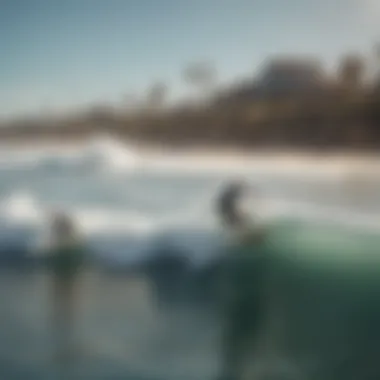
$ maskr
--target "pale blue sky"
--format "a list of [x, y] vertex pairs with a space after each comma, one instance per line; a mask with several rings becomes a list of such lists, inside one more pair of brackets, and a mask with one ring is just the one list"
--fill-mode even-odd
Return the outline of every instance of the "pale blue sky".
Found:
[[181, 69], [189, 62], [200, 60], [211, 60], [218, 68], [220, 80], [224, 82], [239, 76], [255, 73], [264, 59], [272, 54], [285, 53], [316, 54], [331, 67], [338, 55], [346, 51], [358, 51], [369, 55], [374, 43], [380, 39], [380, 0], [59, 0], [0, 0], [0, 116], [5, 117], [30, 113], [46, 109], [63, 109], [105, 100], [120, 104], [125, 94], [142, 92], [153, 81], [162, 79], [169, 83], [174, 97], [180, 96], [187, 91], [180, 78]]

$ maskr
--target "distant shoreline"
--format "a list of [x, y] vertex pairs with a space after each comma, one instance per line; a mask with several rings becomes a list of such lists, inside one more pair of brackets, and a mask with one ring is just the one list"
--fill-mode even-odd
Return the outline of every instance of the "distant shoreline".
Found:
[[26, 137], [0, 137], [0, 147], [23, 147], [27, 148], [47, 146], [71, 146], [85, 143], [102, 136], [106, 136], [118, 142], [135, 147], [139, 150], [154, 152], [183, 152], [208, 154], [226, 154], [235, 156], [252, 155], [264, 156], [283, 155], [289, 155], [312, 156], [316, 158], [323, 157], [351, 156], [366, 157], [380, 157], [380, 150], [372, 148], [332, 147], [321, 148], [317, 147], [306, 147], [269, 144], [253, 146], [234, 144], [209, 144], [200, 142], [190, 143], [181, 143], [171, 142], [167, 143], [146, 141], [140, 139], [128, 138], [114, 134], [98, 134], [94, 133], [83, 136], [69, 137], [44, 137], [38, 136], [34, 138]]

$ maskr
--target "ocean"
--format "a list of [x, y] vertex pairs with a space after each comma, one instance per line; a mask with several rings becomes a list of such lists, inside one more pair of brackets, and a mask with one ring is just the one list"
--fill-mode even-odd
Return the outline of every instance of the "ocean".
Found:
[[[305, 154], [255, 153], [249, 154], [150, 150], [101, 136], [73, 145], [7, 146], [0, 150], [0, 293], [0, 379], [51, 379], [55, 378], [84, 379], [213, 379], [218, 370], [220, 318], [203, 303], [187, 301], [165, 309], [158, 308], [151, 284], [145, 276], [132, 274], [127, 270], [145, 261], [163, 245], [169, 245], [178, 255], [186, 257], [193, 273], [198, 273], [220, 255], [227, 238], [215, 215], [214, 200], [225, 183], [235, 179], [243, 179], [253, 185], [258, 195], [251, 205], [253, 211], [268, 224], [288, 218], [304, 223], [316, 223], [331, 232], [344, 227], [353, 236], [377, 236], [380, 226], [380, 158], [347, 156], [315, 157]], [[319, 251], [307, 267], [292, 265], [292, 275], [281, 286], [271, 317], [273, 321], [259, 353], [254, 360], [255, 379], [378, 379], [380, 374], [378, 362], [380, 330], [379, 296], [380, 278], [374, 267], [374, 282], [367, 281], [370, 276], [351, 272], [342, 279], [340, 265], [356, 254], [358, 262], [367, 260], [357, 239], [353, 238], [343, 250], [338, 266], [332, 271], [318, 272]], [[96, 266], [83, 276], [79, 293], [79, 315], [76, 330], [78, 350], [73, 361], [61, 368], [55, 357], [49, 317], [49, 274], [47, 269], [33, 266], [38, 260], [39, 245], [43, 243], [47, 212], [59, 208], [73, 215], [81, 229]], [[324, 231], [313, 244], [323, 247], [320, 243], [329, 238]], [[372, 252], [377, 248], [364, 237]]]

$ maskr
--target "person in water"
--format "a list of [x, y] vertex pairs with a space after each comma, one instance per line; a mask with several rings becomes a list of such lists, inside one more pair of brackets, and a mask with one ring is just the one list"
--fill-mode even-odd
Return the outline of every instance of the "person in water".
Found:
[[251, 192], [248, 185], [242, 182], [234, 182], [225, 188], [217, 202], [217, 210], [224, 225], [231, 234], [232, 241], [223, 260], [221, 281], [222, 289], [222, 314], [224, 321], [222, 348], [222, 369], [219, 379], [236, 380], [242, 377], [247, 356], [256, 343], [263, 318], [265, 303], [264, 284], [265, 286], [266, 260], [260, 249], [265, 240], [265, 230], [257, 220], [253, 220], [249, 212], [244, 206], [244, 201]]
[[62, 212], [54, 212], [51, 218], [51, 232], [49, 249], [49, 256], [50, 268], [52, 272], [53, 304], [53, 322], [55, 330], [60, 340], [59, 347], [67, 352], [71, 348], [72, 339], [74, 316], [76, 308], [75, 301], [78, 285], [79, 276], [83, 265], [85, 253], [81, 238], [73, 220], [69, 216]]

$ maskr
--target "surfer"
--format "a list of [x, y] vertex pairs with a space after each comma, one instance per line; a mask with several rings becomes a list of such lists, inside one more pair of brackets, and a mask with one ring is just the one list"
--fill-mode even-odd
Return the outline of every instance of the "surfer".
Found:
[[266, 267], [265, 255], [260, 254], [262, 244], [265, 242], [265, 229], [251, 216], [244, 203], [251, 193], [248, 185], [243, 182], [234, 182], [225, 188], [217, 202], [217, 208], [219, 216], [232, 238], [227, 255], [223, 258], [221, 283], [222, 289], [222, 315], [224, 323], [222, 342], [222, 369], [219, 379], [237, 380], [242, 376], [247, 355], [257, 341], [258, 333], [261, 325], [265, 299], [264, 293], [264, 286]]
[[54, 212], [51, 218], [51, 232], [49, 250], [50, 267], [52, 271], [53, 305], [53, 319], [54, 327], [59, 339], [59, 346], [67, 353], [71, 346], [71, 341], [73, 330], [73, 321], [76, 308], [75, 299], [78, 288], [78, 282], [80, 270], [82, 266], [84, 257], [84, 247], [74, 222], [69, 216], [62, 212]]

